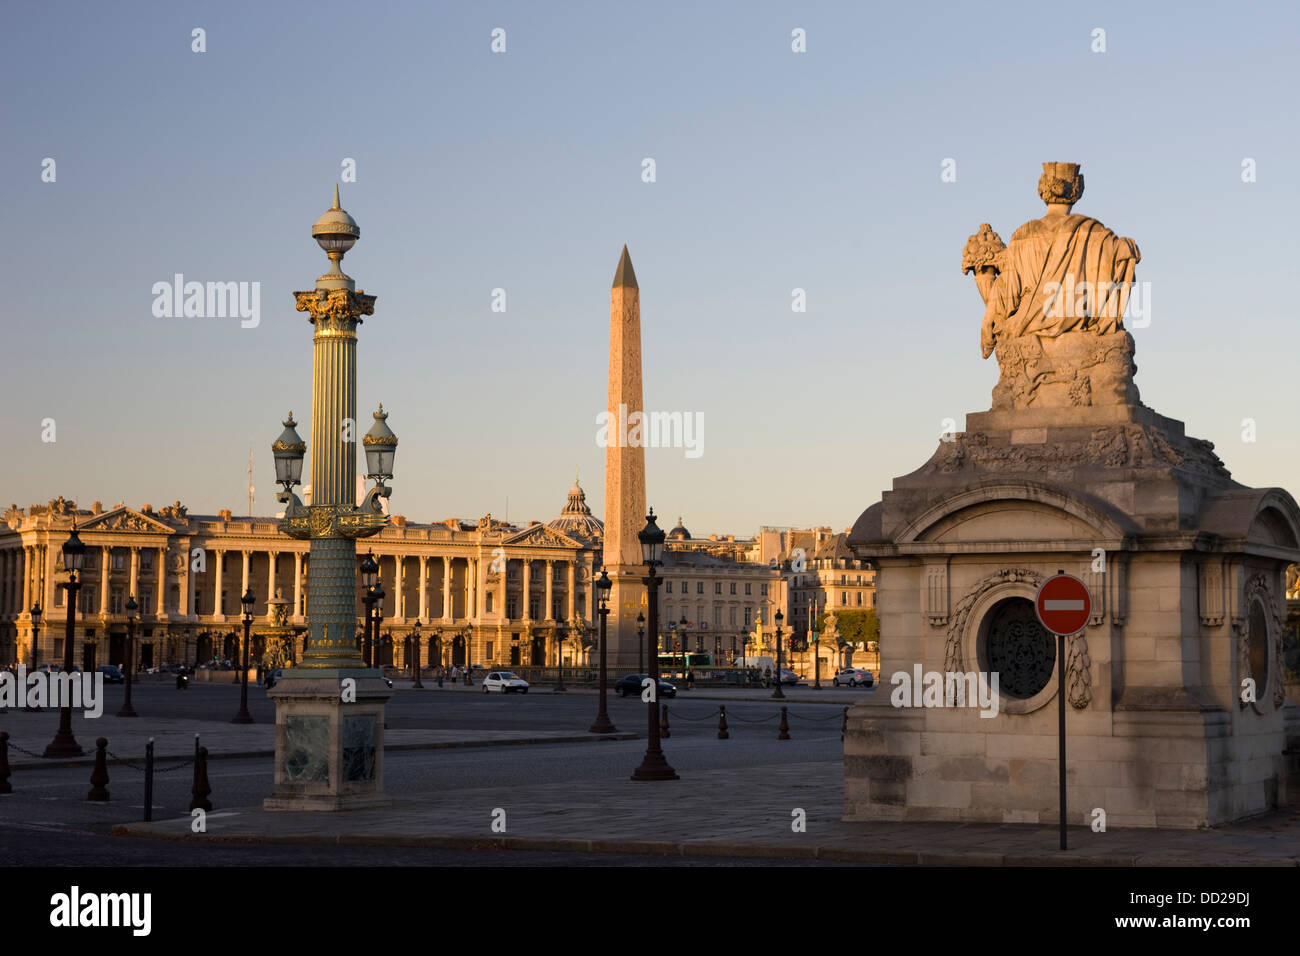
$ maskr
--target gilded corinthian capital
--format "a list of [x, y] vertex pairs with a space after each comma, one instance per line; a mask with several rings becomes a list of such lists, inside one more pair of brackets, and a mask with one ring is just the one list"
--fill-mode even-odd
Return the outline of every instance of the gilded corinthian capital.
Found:
[[312, 323], [317, 326], [318, 330], [354, 331], [356, 325], [361, 323], [361, 315], [373, 315], [376, 296], [349, 289], [317, 290], [294, 292], [297, 311], [308, 312]]

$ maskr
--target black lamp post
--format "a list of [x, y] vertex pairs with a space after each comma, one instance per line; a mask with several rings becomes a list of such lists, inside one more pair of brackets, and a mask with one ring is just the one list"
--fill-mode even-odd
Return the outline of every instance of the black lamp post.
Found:
[[[657, 645], [652, 654], [647, 647], [648, 661], [650, 665], [649, 677], [651, 692], [648, 707], [648, 744], [643, 760], [631, 777], [635, 780], [671, 780], [680, 778], [666, 760], [661, 748], [659, 732], [658, 679], [659, 675]], [[657, 525], [651, 508], [646, 525], [638, 535], [642, 548], [643, 559], [647, 569], [647, 575], [643, 580], [647, 588], [649, 616], [648, 623], [648, 639], [657, 642], [658, 629], [658, 593], [659, 579], [656, 573], [665, 534]]]
[[363, 663], [369, 659], [372, 633], [374, 594], [374, 587], [377, 582], [379, 567], [371, 549], [360, 563], [360, 572], [365, 592], [363, 596], [363, 602], [365, 609], [364, 634], [361, 650], [361, 656]]
[[[37, 647], [39, 639], [39, 625], [43, 613], [41, 605], [37, 602], [30, 610], [32, 627], [31, 672], [35, 672], [37, 665]], [[41, 708], [31, 706], [30, 703], [25, 703], [23, 710], [27, 712], [36, 712]], [[26, 699], [25, 687], [22, 694]]]
[[687, 668], [686, 659], [688, 651], [688, 639], [687, 628], [689, 624], [684, 612], [679, 624], [679, 630], [682, 653], [682, 660], [681, 679], [686, 680]]
[[464, 686], [472, 686], [471, 674], [470, 670], [471, 662], [471, 645], [473, 629], [472, 623], [467, 623], [465, 629], [464, 644], [465, 664], [463, 676], [463, 682]]
[[816, 605], [815, 600], [810, 602], [809, 619], [809, 628], [811, 632], [812, 644], [814, 655], [815, 679], [814, 690], [820, 690], [820, 660], [819, 647], [820, 635], [815, 623], [815, 613]]
[[602, 568], [600, 578], [595, 581], [599, 596], [598, 613], [600, 620], [599, 638], [600, 642], [599, 657], [599, 708], [597, 718], [589, 729], [590, 733], [606, 734], [616, 732], [616, 728], [609, 719], [607, 712], [607, 654], [606, 647], [608, 607], [607, 600], [613, 583], [608, 577], [606, 570]]
[[251, 640], [251, 627], [253, 620], [253, 607], [256, 600], [250, 586], [241, 598], [241, 603], [243, 610], [243, 644], [240, 669], [241, 697], [240, 710], [230, 722], [240, 724], [250, 724], [255, 722], [248, 710], [248, 684], [249, 648]]
[[638, 673], [645, 673], [645, 634], [644, 629], [645, 619], [644, 614], [639, 612], [637, 617], [638, 657]]
[[372, 590], [373, 620], [371, 627], [370, 656], [369, 667], [378, 668], [379, 653], [380, 631], [383, 615], [383, 601], [386, 595], [381, 582], [376, 582]]
[[[62, 586], [66, 589], [67, 615], [63, 670], [71, 676], [73, 667], [73, 648], [75, 641], [75, 605], [81, 584], [77, 579], [77, 572], [82, 568], [86, 548], [76, 533], [75, 521], [70, 536], [62, 547], [65, 568], [70, 574], [69, 581]], [[62, 702], [59, 727], [54, 738], [42, 755], [47, 758], [59, 758], [80, 756], [84, 753], [72, 733], [71, 699], [69, 693]]]
[[126, 663], [124, 702], [116, 717], [138, 717], [132, 705], [133, 664], [135, 655], [134, 646], [136, 620], [138, 606], [132, 594], [124, 605], [128, 623], [128, 633], [126, 654], [127, 658]]
[[775, 636], [777, 651], [777, 664], [775, 676], [775, 689], [772, 695], [773, 698], [784, 698], [781, 682], [781, 673], [783, 668], [782, 645], [782, 625], [784, 618], [783, 613], [778, 609], [774, 617], [776, 629]]
[[565, 625], [562, 620], [556, 623], [555, 633], [556, 639], [558, 674], [557, 683], [554, 689], [554, 693], [567, 693], [567, 688], [564, 682], [563, 648], [567, 633]]
[[411, 635], [412, 650], [413, 656], [412, 662], [413, 672], [413, 689], [423, 689], [423, 685], [420, 678], [420, 666], [421, 650], [420, 646], [421, 632], [421, 623], [418, 618], [414, 623]]

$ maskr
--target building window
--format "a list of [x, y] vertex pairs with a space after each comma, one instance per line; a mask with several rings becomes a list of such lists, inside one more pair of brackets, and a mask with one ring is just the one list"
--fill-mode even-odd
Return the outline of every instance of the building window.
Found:
[[722, 625], [721, 620], [721, 606], [715, 605], [713, 609], [713, 624], [715, 628], [721, 628]]
[[123, 589], [119, 587], [113, 587], [110, 591], [110, 614], [119, 615], [123, 613], [124, 600]]
[[125, 567], [125, 550], [116, 548], [111, 551], [112, 570], [123, 570]]
[[715, 582], [715, 595], [722, 595], [722, 582]]
[[746, 596], [751, 595], [752, 591], [751, 592], [752, 584], [746, 581], [744, 592]]
[[862, 592], [858, 591], [857, 594], [857, 600], [856, 602], [858, 606], [862, 606]]
[[841, 601], [840, 602], [841, 606], [847, 605], [847, 592], [841, 591], [840, 594]]
[[737, 595], [737, 587], [735, 581], [730, 583], [729, 593], [732, 595]]
[[140, 553], [140, 565], [143, 570], [151, 570], [153, 566], [154, 550], [145, 550]]
[[486, 657], [489, 663], [494, 659], [494, 641], [486, 641]]
[[666, 582], [666, 593], [670, 594], [673, 593], [673, 583], [671, 579]]
[[870, 603], [872, 607], [876, 607], [876, 596], [874, 592], [871, 595]]
[[512, 596], [507, 599], [507, 617], [514, 620], [517, 616], [517, 600]]
[[97, 590], [93, 588], [83, 588], [79, 595], [80, 614], [94, 614], [96, 609]]
[[747, 628], [753, 620], [753, 611], [752, 606], [745, 606], [744, 611], [743, 626]]
[[700, 581], [697, 584], [697, 594], [704, 594], [704, 582]]
[[60, 587], [61, 588], [56, 588], [54, 596], [54, 607], [64, 607], [64, 589]]
[[729, 609], [730, 612], [729, 617], [729, 622], [730, 626], [734, 628], [737, 624], [736, 615], [737, 610], [734, 606]]
[[767, 596], [768, 592], [768, 586], [765, 582], [760, 587], [760, 596]]
[[494, 594], [491, 592], [487, 592], [485, 596], [485, 609], [486, 613], [493, 613], [493, 602]]

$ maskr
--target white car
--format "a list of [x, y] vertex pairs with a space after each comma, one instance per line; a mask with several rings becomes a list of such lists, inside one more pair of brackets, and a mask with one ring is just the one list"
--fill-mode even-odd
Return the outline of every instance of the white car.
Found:
[[483, 692], [487, 693], [494, 689], [502, 693], [509, 693], [518, 692], [526, 694], [529, 687], [527, 682], [512, 672], [489, 672], [482, 682]]
[[833, 685], [837, 687], [843, 682], [852, 688], [861, 685], [871, 687], [874, 683], [874, 677], [871, 671], [862, 669], [847, 669], [834, 676]]

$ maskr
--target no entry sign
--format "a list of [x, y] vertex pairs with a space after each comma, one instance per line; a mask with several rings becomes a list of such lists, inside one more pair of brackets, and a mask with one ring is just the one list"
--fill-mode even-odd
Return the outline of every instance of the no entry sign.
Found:
[[1060, 635], [1073, 635], [1084, 628], [1090, 616], [1091, 600], [1087, 586], [1079, 579], [1071, 575], [1059, 573], [1043, 582], [1039, 589], [1036, 600], [1036, 607], [1039, 620], [1048, 631]]

